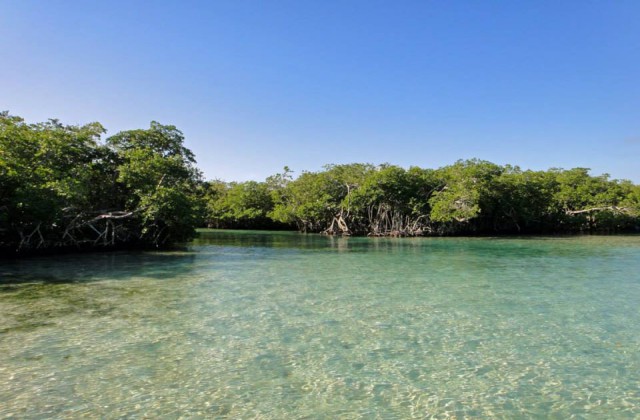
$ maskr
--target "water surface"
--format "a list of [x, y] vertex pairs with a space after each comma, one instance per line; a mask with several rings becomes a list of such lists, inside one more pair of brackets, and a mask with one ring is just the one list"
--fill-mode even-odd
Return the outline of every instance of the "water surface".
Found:
[[640, 412], [640, 236], [507, 239], [483, 238], [437, 238], [399, 239], [336, 238], [288, 233], [204, 231], [197, 240], [181, 251], [69, 255], [0, 263], [0, 418], [160, 417], [167, 418], [458, 418], [473, 417], [638, 418]]

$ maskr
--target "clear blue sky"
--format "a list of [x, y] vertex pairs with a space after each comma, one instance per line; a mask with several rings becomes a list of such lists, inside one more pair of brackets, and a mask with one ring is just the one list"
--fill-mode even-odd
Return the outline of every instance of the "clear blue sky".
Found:
[[288, 164], [294, 171], [316, 170], [326, 163], [370, 162], [437, 167], [472, 157], [534, 169], [588, 167], [594, 172], [640, 181], [640, 0], [594, 1], [348, 1], [60, 1], [0, 0], [0, 107], [33, 122], [56, 118], [73, 125], [99, 120], [112, 134], [125, 129], [147, 127], [151, 119], [180, 127], [207, 178], [231, 180], [263, 179]]

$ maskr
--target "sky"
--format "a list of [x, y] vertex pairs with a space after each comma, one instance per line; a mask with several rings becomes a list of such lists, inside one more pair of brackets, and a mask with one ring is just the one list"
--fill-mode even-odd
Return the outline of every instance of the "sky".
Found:
[[179, 127], [206, 178], [231, 181], [262, 180], [288, 166], [296, 173], [319, 170], [323, 165], [359, 162], [438, 168], [460, 159], [475, 158], [532, 169], [587, 167], [595, 174], [640, 181], [640, 2], [636, 0], [596, 1], [391, 0], [255, 1], [142, 1], [0, 0], [0, 108], [34, 123], [56, 117], [68, 125], [100, 121], [111, 135], [123, 130], [148, 127], [151, 120]]

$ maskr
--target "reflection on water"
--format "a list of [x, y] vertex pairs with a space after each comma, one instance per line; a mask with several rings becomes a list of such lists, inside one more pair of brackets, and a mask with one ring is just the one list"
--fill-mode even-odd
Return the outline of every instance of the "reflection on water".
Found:
[[640, 311], [640, 236], [521, 239], [463, 238], [396, 239], [336, 238], [288, 233], [206, 231], [186, 249], [172, 252], [90, 254], [1, 262], [0, 271], [0, 417], [33, 418], [125, 417], [336, 418], [556, 417], [633, 418], [640, 416]]

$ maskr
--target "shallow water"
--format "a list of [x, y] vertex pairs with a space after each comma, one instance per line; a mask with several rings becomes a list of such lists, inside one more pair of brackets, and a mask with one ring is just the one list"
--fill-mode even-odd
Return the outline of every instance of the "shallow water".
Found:
[[370, 239], [366, 238], [335, 238], [287, 233], [207, 231], [185, 249], [176, 252], [87, 254], [0, 263], [0, 418], [160, 417], [167, 418], [454, 418], [477, 417], [506, 418], [638, 418], [640, 412], [640, 236], [509, 239], [473, 238]]

